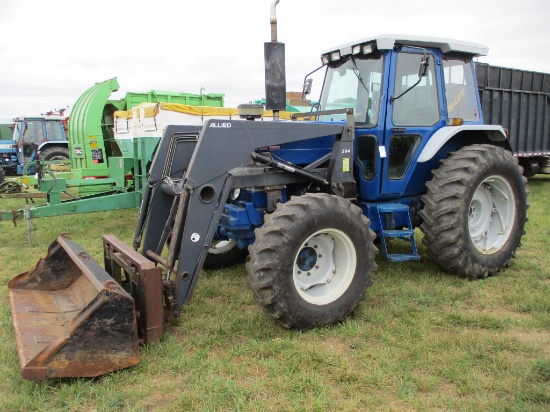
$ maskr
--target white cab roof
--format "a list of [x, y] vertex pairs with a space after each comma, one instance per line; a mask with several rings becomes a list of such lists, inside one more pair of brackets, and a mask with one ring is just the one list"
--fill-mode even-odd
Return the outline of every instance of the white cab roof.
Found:
[[21, 121], [22, 119], [33, 120], [57, 121], [61, 121], [65, 120], [68, 116], [48, 115], [37, 115], [33, 116], [25, 115], [21, 115], [23, 116], [18, 116], [14, 118], [12, 118], [14, 122], [17, 121]]
[[481, 44], [472, 43], [458, 40], [434, 37], [393, 34], [383, 34], [377, 36], [365, 38], [323, 51], [322, 54], [324, 54], [339, 50], [342, 55], [346, 55], [351, 54], [352, 47], [356, 45], [371, 42], [376, 42], [376, 46], [378, 50], [388, 50], [393, 49], [395, 45], [406, 45], [422, 47], [439, 48], [444, 53], [455, 52], [467, 54], [474, 56], [484, 56], [488, 54], [488, 46]]

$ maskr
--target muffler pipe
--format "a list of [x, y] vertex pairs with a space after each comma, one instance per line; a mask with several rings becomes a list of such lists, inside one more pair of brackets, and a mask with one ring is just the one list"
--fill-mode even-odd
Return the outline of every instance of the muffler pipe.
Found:
[[276, 11], [276, 7], [280, 0], [275, 0], [272, 2], [271, 9], [270, 19], [271, 29], [271, 42], [277, 42], [277, 24]]

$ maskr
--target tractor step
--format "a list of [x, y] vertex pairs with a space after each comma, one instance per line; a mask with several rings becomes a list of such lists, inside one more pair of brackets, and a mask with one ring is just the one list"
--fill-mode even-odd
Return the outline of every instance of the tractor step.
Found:
[[402, 238], [407, 240], [411, 237], [414, 236], [414, 230], [409, 230], [405, 229], [403, 230], [383, 230], [383, 233], [385, 237], [391, 237]]
[[409, 213], [409, 208], [407, 205], [396, 203], [388, 203], [384, 204], [378, 204], [377, 207], [380, 212], [387, 213], [396, 213], [394, 212], [401, 213]]
[[392, 262], [399, 262], [415, 260], [420, 260], [420, 256], [417, 254], [387, 254], [387, 259]]
[[[384, 257], [392, 262], [399, 262], [413, 260], [420, 260], [414, 236], [414, 230], [411, 223], [409, 206], [397, 203], [385, 203], [376, 205], [374, 209], [378, 225], [380, 229], [380, 238], [382, 246], [382, 250]], [[389, 254], [387, 245], [386, 238], [395, 238], [402, 239], [410, 243], [411, 247], [411, 253], [397, 254]], [[389, 220], [391, 222], [396, 220], [405, 222], [406, 228], [402, 229], [385, 229]]]

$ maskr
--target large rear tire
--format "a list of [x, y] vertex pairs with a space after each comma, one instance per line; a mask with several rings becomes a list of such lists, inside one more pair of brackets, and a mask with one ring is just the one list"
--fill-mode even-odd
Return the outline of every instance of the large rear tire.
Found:
[[61, 163], [55, 164], [50, 165], [50, 169], [54, 172], [65, 172], [70, 170], [70, 156], [68, 148], [64, 147], [56, 146], [58, 147], [50, 147], [43, 150], [40, 154], [40, 159], [46, 161], [57, 161]]
[[5, 172], [3, 168], [1, 166], [0, 168], [0, 184], [2, 184], [4, 182], [5, 178]]
[[232, 266], [238, 264], [243, 263], [248, 255], [248, 249], [239, 249], [235, 240], [230, 239], [228, 240], [214, 240], [212, 244], [209, 248], [207, 256], [203, 265], [206, 270]]
[[307, 194], [292, 199], [284, 204], [279, 204], [274, 212], [266, 217], [264, 225], [255, 231], [256, 241], [249, 248], [251, 258], [247, 265], [250, 285], [255, 299], [269, 315], [285, 327], [303, 329], [337, 323], [346, 318], [365, 296], [366, 289], [372, 284], [371, 273], [376, 269], [375, 256], [377, 250], [373, 243], [376, 234], [370, 229], [370, 221], [362, 213], [361, 209], [343, 198], [324, 194]]
[[516, 159], [506, 150], [492, 145], [474, 145], [465, 147], [450, 154], [448, 158], [441, 161], [441, 166], [433, 172], [433, 179], [427, 183], [427, 192], [422, 198], [424, 207], [420, 213], [423, 220], [420, 228], [424, 234], [423, 242], [427, 247], [429, 255], [443, 271], [474, 279], [483, 278], [494, 274], [504, 268], [515, 255], [520, 246], [526, 220], [527, 199], [526, 181]]

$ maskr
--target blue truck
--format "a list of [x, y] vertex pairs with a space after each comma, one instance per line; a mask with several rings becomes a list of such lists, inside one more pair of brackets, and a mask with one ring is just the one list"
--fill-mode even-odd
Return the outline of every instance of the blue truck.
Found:
[[[342, 322], [360, 304], [376, 270], [375, 254], [379, 251], [390, 261], [420, 260], [415, 239], [415, 226], [421, 229], [428, 256], [445, 272], [474, 280], [497, 274], [516, 256], [524, 231], [528, 206], [526, 180], [502, 125], [485, 124], [477, 85], [474, 58], [487, 54], [487, 46], [449, 39], [381, 34], [328, 49], [320, 55], [326, 75], [318, 105], [313, 112], [293, 114], [296, 121], [253, 121], [254, 113], [243, 114], [246, 120], [209, 120], [202, 126], [167, 126], [151, 164], [132, 247], [110, 235], [103, 236], [104, 269], [77, 244], [61, 236], [52, 243], [45, 258], [27, 272], [12, 279], [9, 284], [16, 337], [24, 377], [30, 379], [75, 376], [95, 376], [138, 363], [140, 344], [160, 339], [168, 322], [189, 304], [205, 261], [215, 255], [218, 266], [245, 262], [253, 297], [267, 314], [284, 327], [303, 329]], [[276, 39], [275, 0], [272, 7], [272, 40], [264, 44], [266, 69], [266, 104], [277, 120], [278, 111], [285, 109], [284, 45]], [[53, 323], [59, 336], [41, 339]], [[23, 310], [32, 300], [33, 314]]]
[[[67, 118], [63, 116], [51, 116], [21, 116], [13, 119], [11, 139], [0, 141], [0, 183], [1, 185], [6, 175], [19, 175], [23, 174], [25, 166], [32, 163], [38, 158], [47, 161], [69, 162], [69, 143], [67, 138], [66, 127]], [[34, 173], [34, 166], [27, 170], [26, 173]]]

